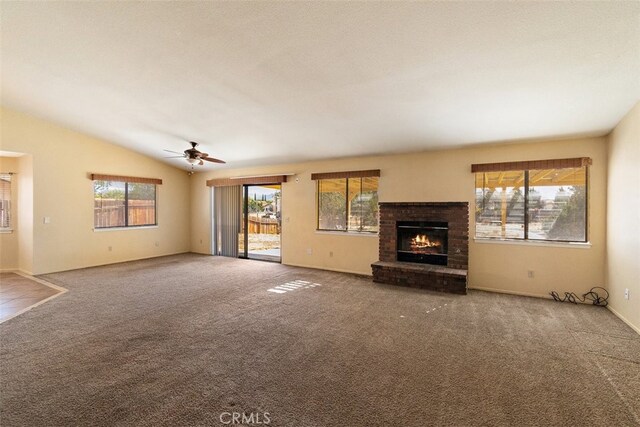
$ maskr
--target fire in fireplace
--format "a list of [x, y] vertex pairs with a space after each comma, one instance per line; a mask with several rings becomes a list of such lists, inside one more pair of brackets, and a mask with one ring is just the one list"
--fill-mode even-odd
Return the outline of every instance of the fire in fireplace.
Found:
[[410, 222], [397, 222], [397, 260], [400, 261], [422, 263], [440, 265], [447, 265], [448, 251], [447, 247], [448, 233], [448, 223], [444, 222], [428, 222], [410, 221]]

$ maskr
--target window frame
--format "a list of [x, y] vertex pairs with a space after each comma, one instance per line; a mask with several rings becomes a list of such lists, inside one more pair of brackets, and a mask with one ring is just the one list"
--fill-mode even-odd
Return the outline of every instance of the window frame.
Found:
[[[483, 241], [514, 242], [523, 242], [537, 244], [589, 244], [589, 222], [590, 168], [590, 163], [574, 167], [554, 167], [551, 169], [570, 169], [580, 167], [584, 168], [585, 172], [585, 196], [584, 209], [585, 213], [584, 230], [584, 240], [548, 239], [543, 239], [529, 238], [529, 207], [530, 177], [529, 175], [531, 170], [538, 170], [542, 168], [532, 168], [510, 169], [512, 171], [520, 171], [524, 172], [524, 180], [523, 184], [524, 196], [524, 216], [523, 221], [524, 229], [522, 238], [514, 237], [505, 238], [501, 237], [491, 237], [477, 236], [477, 222], [474, 215], [474, 239]], [[476, 174], [480, 173], [485, 174], [493, 172], [491, 171], [476, 171], [474, 174], [474, 190], [478, 190], [475, 186], [476, 178]], [[474, 197], [475, 206], [477, 210], [477, 197]]]
[[[379, 233], [379, 217], [378, 215], [377, 230], [373, 231], [368, 231], [361, 228], [356, 230], [349, 228], [349, 212], [350, 208], [349, 203], [349, 179], [360, 179], [360, 193], [362, 193], [362, 180], [367, 176], [352, 176], [354, 177], [344, 176], [346, 177], [326, 178], [320, 178], [316, 179], [316, 232], [337, 233], [371, 235], [375, 235]], [[321, 193], [320, 188], [322, 180], [329, 180], [332, 179], [345, 179], [345, 210], [344, 214], [345, 220], [345, 230], [320, 228], [320, 199]], [[376, 193], [378, 192], [378, 188], [376, 188]], [[379, 185], [379, 176], [377, 176], [378, 180]]]
[[0, 225], [0, 233], [12, 233], [14, 230], [14, 211], [14, 197], [13, 172], [4, 172], [0, 174], [3, 178], [7, 178], [7, 182], [9, 183], [9, 189], [8, 193], [9, 197], [8, 202], [8, 209], [3, 209], [6, 211], [8, 220], [8, 227], [4, 227]]
[[[97, 181], [118, 182], [122, 182], [125, 184], [124, 199], [124, 225], [108, 226], [97, 226], [95, 223], [95, 215], [93, 229], [98, 230], [128, 229], [158, 227], [158, 184], [150, 182], [136, 182], [110, 179], [112, 180], [104, 179], [92, 179], [93, 191], [93, 197], [94, 205], [96, 200], [95, 183]], [[154, 185], [154, 222], [151, 224], [129, 225], [129, 184], [135, 184]]]

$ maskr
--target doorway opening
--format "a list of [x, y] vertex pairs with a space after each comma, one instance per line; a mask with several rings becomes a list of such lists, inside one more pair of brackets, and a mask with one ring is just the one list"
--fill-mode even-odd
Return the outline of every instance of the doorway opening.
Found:
[[243, 185], [241, 229], [239, 235], [239, 257], [244, 258], [277, 262], [281, 262], [281, 184], [265, 184], [261, 185]]

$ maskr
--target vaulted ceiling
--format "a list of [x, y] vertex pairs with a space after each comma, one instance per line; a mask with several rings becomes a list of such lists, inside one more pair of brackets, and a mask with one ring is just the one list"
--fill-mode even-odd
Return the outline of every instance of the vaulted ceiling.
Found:
[[164, 159], [164, 149], [183, 151], [190, 139], [201, 143], [200, 149], [229, 163], [224, 166], [212, 164], [204, 168], [233, 167], [368, 154], [396, 153], [511, 140], [606, 134], [640, 98], [640, 2], [171, 2], [1, 2], [2, 105], [51, 120], [182, 167], [185, 160]]

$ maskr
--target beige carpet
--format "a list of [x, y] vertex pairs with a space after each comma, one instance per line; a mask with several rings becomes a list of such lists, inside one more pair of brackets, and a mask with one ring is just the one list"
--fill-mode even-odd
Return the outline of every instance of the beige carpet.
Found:
[[289, 267], [271, 263], [192, 255], [182, 255], [49, 275], [45, 278], [68, 289], [67, 293], [0, 325], [0, 398], [2, 426], [190, 426], [221, 425], [221, 413], [268, 414], [272, 426], [534, 426], [640, 426], [640, 337], [605, 309], [482, 292], [456, 296], [376, 284], [367, 279], [343, 274]]

